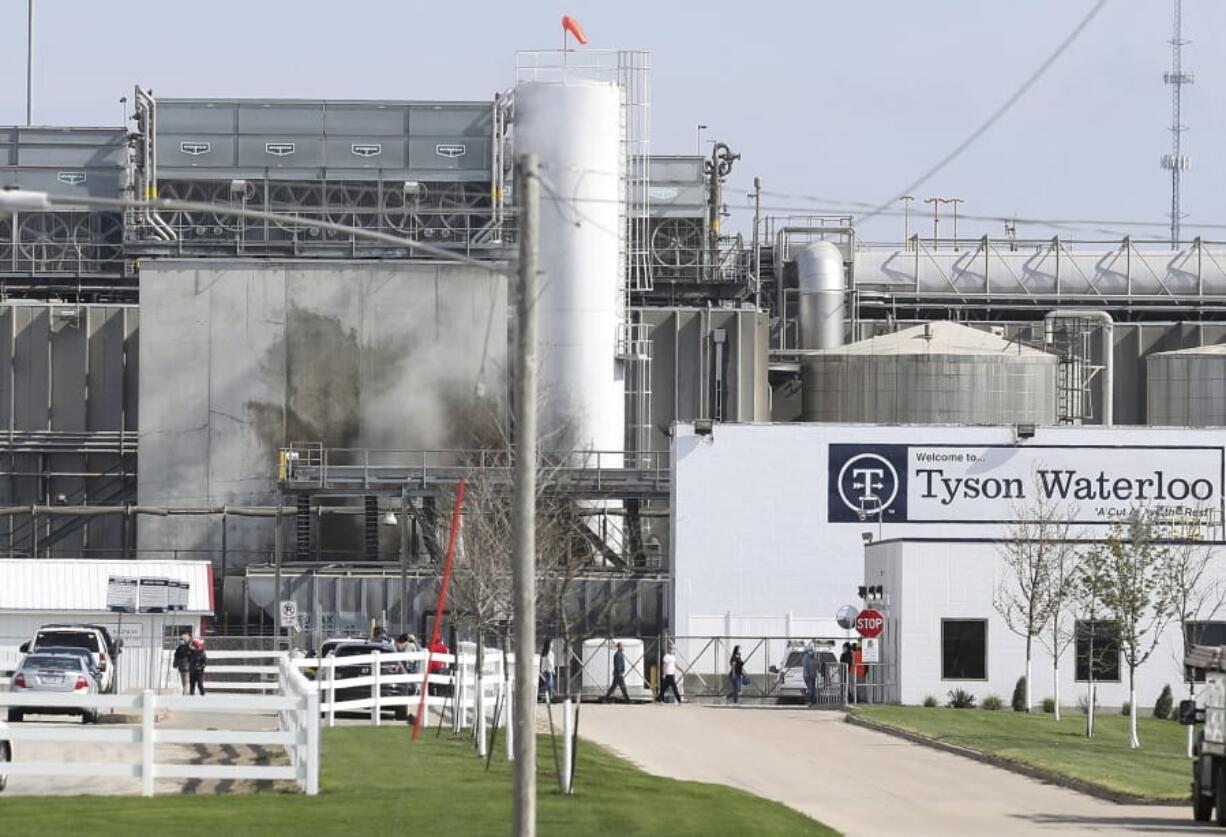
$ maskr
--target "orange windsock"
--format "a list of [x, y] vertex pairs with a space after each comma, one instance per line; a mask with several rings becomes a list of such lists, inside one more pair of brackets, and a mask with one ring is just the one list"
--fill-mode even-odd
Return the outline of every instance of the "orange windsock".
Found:
[[588, 43], [586, 36], [581, 26], [575, 19], [568, 15], [564, 15], [561, 20], [562, 28], [567, 32], [574, 36], [579, 43], [585, 45]]

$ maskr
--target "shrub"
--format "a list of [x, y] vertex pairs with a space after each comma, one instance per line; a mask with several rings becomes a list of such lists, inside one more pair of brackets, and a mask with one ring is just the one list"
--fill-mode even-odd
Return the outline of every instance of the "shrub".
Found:
[[982, 702], [981, 708], [988, 711], [998, 711], [1002, 709], [1003, 703], [1002, 699], [996, 695], [987, 695]]
[[1026, 692], [1026, 678], [1023, 676], [1018, 679], [1013, 692], [1011, 703], [1012, 710], [1016, 712], [1026, 712], [1028, 709], [1025, 696]]
[[1173, 696], [1171, 688], [1167, 683], [1162, 691], [1155, 704], [1153, 710], [1153, 717], [1159, 719], [1168, 719], [1172, 717], [1173, 711]]
[[962, 689], [956, 689], [948, 693], [948, 700], [947, 707], [955, 709], [970, 709], [975, 707], [976, 699], [973, 694]]
[[1055, 710], [1055, 700], [1051, 697], [1045, 697], [1042, 701], [1042, 712], [1048, 714], [1054, 714]]
[[924, 698], [922, 705], [926, 708], [934, 708], [938, 706], [938, 701], [936, 697], [932, 695], [929, 695]]
[[1130, 701], [1124, 701], [1122, 705], [1120, 710], [1122, 715], [1127, 716], [1131, 714], [1131, 709], [1132, 705]]

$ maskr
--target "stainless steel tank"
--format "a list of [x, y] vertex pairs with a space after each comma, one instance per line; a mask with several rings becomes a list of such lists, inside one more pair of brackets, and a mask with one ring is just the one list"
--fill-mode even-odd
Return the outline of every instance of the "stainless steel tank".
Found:
[[1152, 354], [1146, 361], [1147, 375], [1146, 398], [1147, 407], [1146, 424], [1163, 426], [1226, 426], [1226, 345], [1207, 346]]
[[932, 322], [806, 356], [802, 363], [803, 421], [886, 423], [1030, 424], [1047, 425], [1056, 423], [1057, 358], [1053, 355], [973, 328], [949, 322]]

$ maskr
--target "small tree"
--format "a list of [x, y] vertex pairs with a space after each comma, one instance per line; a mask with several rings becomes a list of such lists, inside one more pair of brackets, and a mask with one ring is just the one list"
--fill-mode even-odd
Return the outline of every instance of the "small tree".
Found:
[[1055, 564], [1061, 563], [1069, 548], [1067, 541], [1074, 510], [1063, 509], [1056, 501], [1047, 499], [1036, 476], [1034, 498], [1029, 503], [1016, 505], [1013, 510], [1013, 518], [998, 549], [1000, 555], [1002, 571], [997, 580], [994, 593], [994, 606], [1009, 630], [1025, 640], [1025, 706], [1028, 713], [1032, 705], [1032, 656], [1034, 640], [1040, 636], [1050, 619], [1052, 602], [1063, 600], [1064, 593], [1052, 591]]
[[1105, 594], [1111, 581], [1107, 568], [1107, 553], [1103, 548], [1089, 548], [1081, 553], [1073, 571], [1072, 593], [1078, 608], [1089, 626], [1087, 654], [1086, 737], [1092, 738], [1094, 734], [1095, 711], [1097, 706], [1096, 677], [1102, 652], [1095, 647], [1098, 626], [1106, 617]]
[[1136, 509], [1127, 525], [1114, 525], [1104, 542], [1094, 550], [1100, 554], [1107, 581], [1099, 592], [1102, 603], [1116, 624], [1120, 648], [1129, 676], [1129, 747], [1135, 749], [1141, 746], [1137, 730], [1136, 670], [1151, 657], [1173, 613], [1169, 586], [1164, 576], [1170, 561], [1167, 548], [1156, 542], [1152, 518], [1142, 509]]
[[[1060, 662], [1063, 655], [1074, 640], [1076, 623], [1072, 609], [1076, 597], [1077, 579], [1081, 559], [1079, 546], [1071, 539], [1076, 536], [1066, 528], [1064, 539], [1053, 544], [1049, 565], [1049, 582], [1047, 586], [1047, 598], [1044, 606], [1047, 613], [1047, 625], [1038, 637], [1052, 658], [1054, 717], [1056, 721], [1060, 721]], [[1076, 512], [1072, 509], [1068, 514], [1069, 522]]]

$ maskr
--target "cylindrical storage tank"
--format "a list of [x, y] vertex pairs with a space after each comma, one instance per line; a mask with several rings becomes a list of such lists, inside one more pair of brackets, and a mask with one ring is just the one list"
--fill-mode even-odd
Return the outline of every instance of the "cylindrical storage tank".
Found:
[[1168, 426], [1226, 426], [1226, 345], [1212, 345], [1203, 347], [1157, 353], [1149, 356], [1146, 362], [1147, 374], [1146, 396], [1147, 402], [1146, 424]]
[[841, 252], [832, 242], [818, 241], [804, 247], [796, 255], [799, 296], [799, 349], [833, 349], [843, 345], [845, 328], [843, 260]]
[[1023, 424], [1050, 425], [1056, 423], [1057, 357], [954, 322], [933, 322], [804, 357], [802, 362], [803, 420], [821, 422], [951, 424]]
[[621, 451], [625, 447], [624, 390], [623, 372], [616, 350], [621, 311], [621, 88], [613, 84], [575, 79], [556, 82], [521, 82], [515, 92], [514, 141], [516, 154], [537, 154], [542, 178], [539, 238], [540, 294], [540, 432], [546, 449]]

